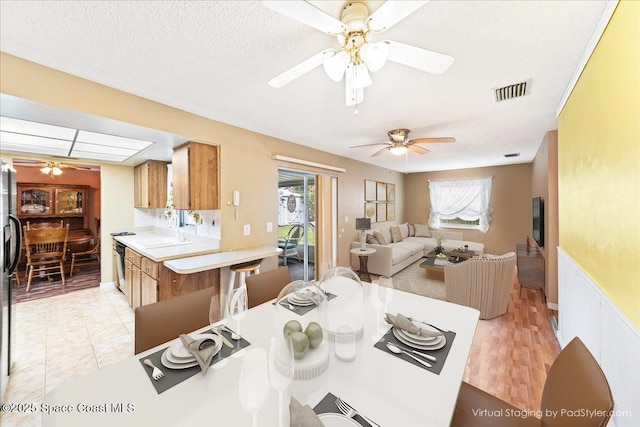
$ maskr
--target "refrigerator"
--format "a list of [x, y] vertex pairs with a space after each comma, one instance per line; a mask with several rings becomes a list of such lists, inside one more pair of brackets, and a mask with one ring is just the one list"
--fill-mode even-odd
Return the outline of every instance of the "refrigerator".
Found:
[[5, 393], [11, 369], [15, 320], [13, 306], [14, 302], [17, 270], [21, 249], [21, 229], [20, 222], [16, 215], [17, 211], [16, 202], [17, 204], [16, 173], [14, 169], [0, 159], [1, 172], [0, 187], [0, 265], [1, 269], [0, 284], [0, 306], [2, 313], [0, 320], [0, 402], [4, 402]]

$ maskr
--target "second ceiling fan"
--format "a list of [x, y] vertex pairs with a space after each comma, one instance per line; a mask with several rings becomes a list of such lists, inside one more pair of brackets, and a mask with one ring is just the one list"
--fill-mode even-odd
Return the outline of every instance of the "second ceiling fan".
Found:
[[385, 147], [374, 153], [371, 157], [377, 156], [389, 150], [392, 154], [401, 155], [405, 153], [409, 150], [421, 155], [429, 152], [429, 150], [416, 144], [433, 143], [452, 143], [456, 141], [453, 137], [422, 138], [414, 139], [408, 139], [411, 131], [408, 129], [401, 128], [388, 131], [389, 142], [376, 143], [353, 146], [349, 148], [353, 148], [381, 145], [385, 145]]
[[383, 67], [387, 60], [392, 61], [434, 74], [441, 74], [448, 69], [454, 60], [451, 56], [394, 41], [382, 40], [374, 43], [367, 39], [372, 34], [385, 31], [423, 6], [429, 1], [386, 1], [370, 15], [366, 1], [349, 1], [342, 7], [341, 20], [336, 19], [308, 2], [299, 0], [278, 1], [270, 0], [262, 0], [263, 5], [270, 9], [301, 22], [337, 38], [340, 47], [326, 49], [268, 81], [271, 86], [280, 88], [322, 64], [330, 79], [338, 82], [345, 78], [346, 98], [346, 106], [357, 105], [363, 101], [363, 89], [373, 83], [368, 71], [375, 72]]

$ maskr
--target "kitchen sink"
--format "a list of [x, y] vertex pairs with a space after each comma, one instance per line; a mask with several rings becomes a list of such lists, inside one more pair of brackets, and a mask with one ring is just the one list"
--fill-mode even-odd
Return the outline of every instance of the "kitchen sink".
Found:
[[177, 238], [174, 237], [164, 238], [150, 240], [143, 242], [137, 243], [146, 249], [151, 249], [167, 247], [179, 245], [191, 244], [192, 242], [185, 240], [182, 241]]

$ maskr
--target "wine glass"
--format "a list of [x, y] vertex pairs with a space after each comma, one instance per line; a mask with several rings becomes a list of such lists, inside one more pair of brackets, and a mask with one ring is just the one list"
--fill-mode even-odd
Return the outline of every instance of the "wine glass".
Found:
[[379, 284], [378, 289], [378, 297], [382, 303], [385, 311], [387, 310], [387, 306], [393, 299], [393, 282], [391, 277], [380, 276], [378, 283]]
[[[221, 334], [220, 329], [225, 326], [229, 315], [229, 307], [227, 298], [225, 298], [219, 293], [217, 293], [212, 296], [209, 310], [209, 322], [212, 327], [213, 332], [217, 334]], [[227, 365], [227, 359], [223, 359], [211, 366], [214, 369], [220, 369]]]
[[242, 364], [239, 381], [239, 396], [242, 407], [247, 411], [252, 413], [252, 423], [253, 427], [257, 427], [257, 413], [265, 404], [270, 390], [268, 372], [267, 351], [261, 348], [254, 348], [247, 351], [243, 359]]
[[292, 341], [272, 337], [270, 341], [269, 360], [269, 375], [271, 387], [278, 391], [279, 397], [279, 418], [281, 427], [288, 425], [284, 417], [284, 393], [290, 385], [294, 377], [295, 371], [295, 361]]
[[[242, 339], [240, 332], [240, 326], [241, 320], [245, 317], [247, 309], [247, 287], [243, 286], [235, 290], [230, 297], [229, 308], [230, 317], [235, 321], [235, 331], [232, 331], [231, 336], [232, 340], [238, 341]], [[245, 351], [241, 350], [234, 353], [231, 357], [242, 357]]]

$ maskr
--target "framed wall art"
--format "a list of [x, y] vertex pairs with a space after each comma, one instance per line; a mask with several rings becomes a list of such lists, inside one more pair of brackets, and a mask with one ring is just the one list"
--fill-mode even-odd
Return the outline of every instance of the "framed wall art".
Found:
[[367, 202], [376, 200], [376, 181], [369, 180], [365, 180], [365, 201]]
[[377, 213], [376, 209], [376, 205], [377, 204], [368, 202], [366, 203], [365, 204], [365, 208], [364, 217], [367, 218], [371, 219], [371, 223], [376, 222], [376, 217], [377, 219], [376, 213]]
[[387, 193], [386, 186], [387, 184], [383, 182], [377, 182], [377, 195], [376, 200], [379, 201], [386, 201], [387, 199]]
[[377, 203], [377, 222], [383, 222], [387, 220], [386, 215], [386, 208], [387, 204], [385, 203]]
[[390, 183], [386, 183], [386, 201], [389, 202], [395, 202], [395, 184]]
[[387, 203], [386, 206], [386, 220], [389, 221], [394, 221], [395, 219], [395, 203]]

